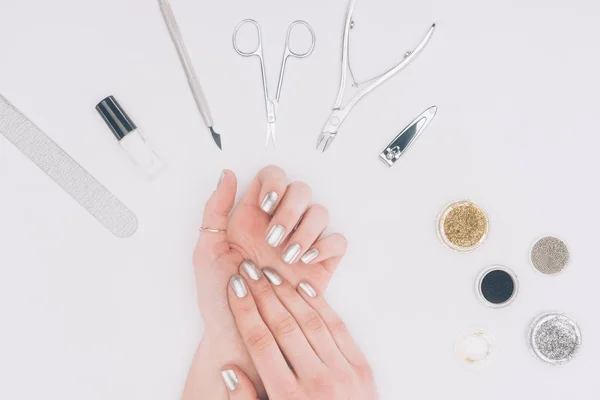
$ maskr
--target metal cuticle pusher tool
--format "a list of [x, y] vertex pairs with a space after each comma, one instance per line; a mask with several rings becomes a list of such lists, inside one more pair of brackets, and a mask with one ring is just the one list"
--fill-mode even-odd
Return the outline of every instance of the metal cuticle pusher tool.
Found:
[[[382, 74], [369, 80], [358, 83], [355, 79], [350, 66], [349, 50], [350, 40], [350, 32], [354, 25], [352, 17], [357, 0], [350, 0], [347, 12], [343, 36], [342, 53], [342, 67], [339, 91], [333, 109], [321, 134], [319, 135], [317, 143], [317, 149], [323, 152], [330, 146], [337, 135], [340, 127], [352, 109], [362, 98], [410, 64], [424, 49], [430, 40], [435, 30], [435, 22], [430, 28], [425, 36], [415, 49], [405, 53], [403, 60]], [[346, 89], [348, 74], [350, 75], [356, 88], [363, 86], [353, 98], [343, 107], [342, 103]]]
[[206, 126], [209, 130], [216, 145], [222, 150], [222, 146], [220, 134], [215, 131], [213, 121], [210, 112], [209, 106], [188, 54], [180, 30], [168, 1], [166, 0], [158, 0], [160, 8], [172, 40], [174, 44], [187, 78], [189, 86], [198, 109]]

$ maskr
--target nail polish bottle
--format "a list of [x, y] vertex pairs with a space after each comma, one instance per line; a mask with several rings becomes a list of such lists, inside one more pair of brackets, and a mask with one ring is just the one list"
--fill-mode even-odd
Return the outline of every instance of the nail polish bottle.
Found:
[[151, 148], [141, 131], [129, 117], [117, 101], [113, 96], [108, 96], [95, 107], [114, 134], [122, 148], [128, 153], [132, 161], [151, 178], [154, 177], [164, 170], [165, 165]]

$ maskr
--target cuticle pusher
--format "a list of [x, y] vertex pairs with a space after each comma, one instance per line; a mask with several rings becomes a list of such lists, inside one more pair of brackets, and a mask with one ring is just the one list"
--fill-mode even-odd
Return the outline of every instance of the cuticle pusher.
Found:
[[196, 104], [205, 124], [209, 129], [213, 139], [217, 146], [222, 150], [222, 146], [220, 134], [216, 133], [208, 104], [201, 85], [197, 77], [186, 48], [179, 28], [168, 0], [158, 0], [160, 8], [172, 40], [175, 46], [183, 68], [187, 77], [188, 83]]

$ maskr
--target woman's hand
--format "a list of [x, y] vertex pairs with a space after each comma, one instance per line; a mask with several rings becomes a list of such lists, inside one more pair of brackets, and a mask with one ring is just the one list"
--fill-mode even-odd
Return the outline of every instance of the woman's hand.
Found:
[[201, 234], [193, 259], [195, 270], [199, 305], [205, 324], [210, 329], [223, 328], [223, 315], [230, 315], [224, 285], [246, 259], [252, 265], [270, 266], [294, 285], [301, 281], [308, 278], [319, 291], [324, 291], [333, 273], [346, 251], [346, 238], [338, 233], [320, 239], [321, 235], [329, 225], [328, 209], [320, 205], [313, 205], [311, 188], [303, 182], [294, 182], [288, 185], [285, 172], [278, 167], [268, 166], [260, 171], [230, 217], [234, 205], [237, 187], [236, 176], [230, 171], [224, 171], [218, 187], [206, 204], [202, 227], [225, 231], [226, 233], [205, 232]]
[[306, 184], [299, 182], [288, 184], [284, 170], [270, 165], [259, 172], [233, 213], [237, 187], [236, 176], [230, 171], [224, 171], [217, 188], [206, 204], [202, 227], [224, 232], [202, 232], [193, 257], [199, 307], [204, 321], [204, 337], [192, 366], [183, 396], [183, 400], [203, 398], [218, 400], [227, 398], [227, 392], [219, 380], [218, 368], [224, 363], [235, 363], [243, 368], [254, 382], [260, 394], [264, 393], [264, 389], [240, 336], [228, 304], [226, 289], [229, 280], [243, 264], [250, 273], [256, 265], [268, 266], [294, 285], [303, 280], [308, 280], [322, 293], [346, 250], [346, 239], [339, 233], [320, 238], [328, 225], [328, 213], [325, 207], [312, 204], [311, 190]]
[[[228, 292], [230, 306], [242, 338], [266, 389], [269, 399], [275, 400], [373, 400], [378, 398], [372, 373], [367, 361], [352, 339], [344, 324], [326, 302], [308, 282], [301, 282], [297, 288], [284, 280], [273, 271], [265, 268], [259, 277], [248, 274], [243, 268], [241, 274], [245, 276], [236, 275], [231, 279]], [[222, 376], [229, 391], [230, 400], [255, 400], [259, 398], [253, 385], [241, 368], [236, 365], [226, 365], [222, 371]]]

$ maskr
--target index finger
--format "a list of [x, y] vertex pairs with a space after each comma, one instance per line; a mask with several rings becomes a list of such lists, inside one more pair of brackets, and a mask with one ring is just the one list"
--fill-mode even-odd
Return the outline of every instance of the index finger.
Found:
[[270, 215], [274, 210], [285, 193], [287, 185], [287, 177], [283, 169], [276, 166], [271, 165], [264, 168], [259, 172], [246, 193], [242, 201], [245, 204], [260, 207], [266, 213]]
[[274, 337], [260, 315], [254, 299], [242, 277], [237, 274], [231, 278], [228, 292], [230, 307], [236, 321], [237, 326], [243, 341], [265, 386], [268, 393], [273, 393], [277, 388], [288, 387], [295, 381], [295, 377], [287, 363]]

